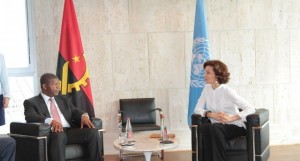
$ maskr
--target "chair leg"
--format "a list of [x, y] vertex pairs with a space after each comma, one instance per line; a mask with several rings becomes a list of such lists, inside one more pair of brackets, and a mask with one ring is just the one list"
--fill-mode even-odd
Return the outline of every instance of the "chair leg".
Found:
[[160, 159], [163, 160], [164, 158], [164, 150], [161, 150], [161, 155]]
[[192, 137], [191, 135], [192, 140], [191, 138], [192, 146], [192, 161], [200, 161], [198, 151], [199, 151], [198, 138], [199, 140], [198, 135], [198, 125], [191, 125], [191, 133]]

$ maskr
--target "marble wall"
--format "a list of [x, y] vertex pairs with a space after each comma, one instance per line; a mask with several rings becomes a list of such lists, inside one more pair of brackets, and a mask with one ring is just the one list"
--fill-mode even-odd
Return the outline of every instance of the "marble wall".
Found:
[[[118, 99], [125, 98], [155, 97], [157, 107], [162, 108], [167, 115], [167, 124], [171, 132], [175, 132], [181, 141], [180, 146], [174, 150], [190, 149], [190, 131], [187, 125], [187, 115], [190, 67], [192, 46], [193, 29], [196, 0], [74, 0], [85, 53], [91, 78], [96, 116], [102, 118], [105, 131], [105, 154], [118, 153], [113, 148], [111, 143], [117, 136], [117, 124], [116, 115], [119, 108]], [[300, 49], [300, 1], [292, 0], [206, 0], [206, 7], [208, 26], [212, 55], [212, 59], [219, 59], [228, 64], [232, 76], [229, 84], [257, 108], [266, 108], [270, 110], [271, 145], [300, 143], [300, 125], [296, 123], [300, 110], [297, 105], [299, 99], [297, 94], [300, 89]], [[36, 45], [37, 73], [38, 77], [45, 72], [55, 72], [57, 59], [63, 8], [63, 0], [53, 0], [49, 1], [33, 0], [33, 11]]]

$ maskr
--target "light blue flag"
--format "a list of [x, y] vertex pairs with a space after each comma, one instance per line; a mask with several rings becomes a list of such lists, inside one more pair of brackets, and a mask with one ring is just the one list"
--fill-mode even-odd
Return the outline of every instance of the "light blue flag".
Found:
[[188, 113], [188, 124], [191, 125], [191, 116], [194, 111], [195, 107], [200, 96], [205, 85], [203, 64], [208, 60], [210, 59], [210, 50], [208, 40], [208, 35], [207, 31], [206, 18], [204, 4], [204, 0], [197, 0], [195, 18], [194, 29], [192, 58], [190, 82], [189, 104]]

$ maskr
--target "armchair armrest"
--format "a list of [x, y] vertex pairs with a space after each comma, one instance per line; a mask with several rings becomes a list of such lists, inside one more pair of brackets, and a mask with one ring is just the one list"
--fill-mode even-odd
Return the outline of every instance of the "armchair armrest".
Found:
[[210, 123], [210, 120], [208, 118], [204, 117], [203, 117], [199, 114], [194, 114], [196, 113], [192, 114], [191, 119], [192, 123], [191, 128], [191, 134], [192, 152], [192, 161], [202, 161], [202, 157], [200, 157], [199, 153], [200, 151], [200, 155], [203, 151], [202, 142], [201, 143], [202, 137], [203, 136], [199, 133], [199, 129], [198, 126], [200, 126], [205, 123]]
[[[103, 129], [102, 128], [102, 120], [100, 118], [96, 118], [94, 117], [89, 119], [91, 120], [91, 121], [94, 125], [97, 130]], [[81, 120], [72, 120], [73, 125], [74, 125], [79, 128], [81, 125]], [[88, 126], [83, 126], [86, 127]]]
[[[12, 122], [10, 125], [10, 133], [9, 135], [13, 137], [16, 141], [17, 145], [16, 156], [16, 161], [46, 161], [48, 157], [47, 150], [48, 152], [48, 139], [47, 139], [51, 131], [51, 129], [50, 125], [43, 123], [30, 123]], [[103, 148], [103, 137], [102, 120], [98, 118], [90, 118], [95, 127], [98, 131], [98, 132], [100, 139], [99, 146], [100, 144], [100, 149], [102, 157], [104, 153]], [[68, 149], [72, 149], [66, 151], [66, 155], [70, 155], [70, 151], [78, 149], [79, 148], [73, 148], [75, 146], [70, 146], [71, 148], [67, 148]], [[79, 155], [81, 155], [81, 151], [76, 151], [76, 153], [80, 153]]]
[[196, 113], [192, 114], [191, 118], [192, 120], [192, 125], [200, 125], [206, 123], [210, 123], [210, 120], [208, 118], [204, 117], [203, 117], [199, 114], [194, 114]]
[[26, 123], [16, 122], [12, 122], [10, 125], [10, 134], [26, 135], [31, 136], [39, 137], [44, 136], [48, 136], [50, 133], [51, 128], [48, 124], [42, 123]]
[[[253, 114], [251, 114], [246, 117], [247, 121], [247, 125], [252, 126], [261, 126], [267, 122], [268, 122], [269, 118], [269, 110], [265, 109], [256, 109], [256, 112]], [[200, 125], [204, 123], [210, 123], [209, 119], [201, 116], [200, 114], [192, 114], [192, 125]]]
[[99, 130], [102, 129], [102, 120], [99, 118], [92, 118], [90, 119], [93, 124], [94, 124], [95, 128]]
[[256, 109], [256, 112], [253, 114], [251, 114], [246, 117], [248, 127], [249, 126], [261, 126], [265, 124], [265, 123], [269, 121], [269, 110], [261, 108], [262, 109]]
[[248, 152], [249, 150], [248, 156], [248, 160], [251, 161], [257, 160], [266, 161], [269, 157], [270, 153], [269, 142], [269, 110], [267, 109], [256, 109], [256, 112], [253, 114], [251, 114], [246, 117], [247, 121], [246, 126], [247, 126], [247, 130]]
[[[51, 129], [50, 125], [43, 123], [30, 123], [16, 122], [12, 122], [10, 125], [10, 134], [26, 135], [30, 136], [34, 136], [38, 137], [43, 136], [48, 136], [50, 133]], [[94, 124], [96, 129], [102, 129], [102, 120], [98, 118], [91, 118], [92, 123]]]
[[16, 140], [16, 161], [33, 161], [31, 160], [39, 161], [43, 161], [47, 160], [47, 138], [50, 133], [51, 128], [48, 124], [40, 123], [28, 123], [16, 122], [12, 122], [10, 125], [10, 134], [8, 134]]

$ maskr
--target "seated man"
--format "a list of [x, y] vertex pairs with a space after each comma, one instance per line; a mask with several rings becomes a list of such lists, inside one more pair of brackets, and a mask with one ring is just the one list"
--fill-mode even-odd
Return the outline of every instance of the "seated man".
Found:
[[[25, 114], [25, 118], [28, 123], [35, 122], [46, 123], [50, 125], [52, 131], [49, 137], [49, 160], [54, 161], [65, 161], [65, 154], [66, 144], [77, 144], [77, 143], [86, 145], [87, 151], [89, 155], [89, 161], [100, 161], [101, 159], [99, 150], [100, 148], [99, 141], [100, 139], [98, 133], [93, 124], [90, 120], [88, 114], [75, 107], [65, 96], [59, 95], [60, 87], [60, 83], [58, 78], [56, 75], [49, 73], [44, 73], [40, 79], [41, 93], [38, 95], [24, 101]], [[81, 120], [81, 128], [77, 128], [72, 121], [75, 120]], [[84, 125], [89, 128], [83, 128]]]
[[14, 139], [6, 135], [0, 135], [0, 161], [15, 161], [16, 145], [16, 143]]

